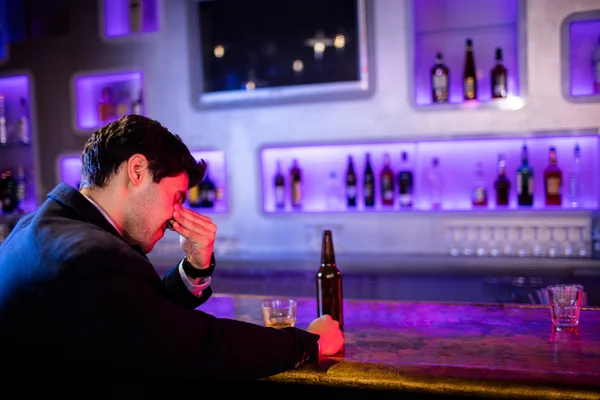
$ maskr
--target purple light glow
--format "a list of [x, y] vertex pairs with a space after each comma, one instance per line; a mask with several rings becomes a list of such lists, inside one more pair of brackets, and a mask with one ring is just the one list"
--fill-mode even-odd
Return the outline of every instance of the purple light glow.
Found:
[[594, 49], [600, 39], [600, 20], [590, 20], [586, 21], [581, 21], [571, 22], [569, 27], [570, 41], [570, 73], [571, 97], [594, 95], [594, 67], [592, 59]]
[[[439, 157], [444, 184], [442, 209], [449, 211], [472, 210], [470, 197], [475, 177], [475, 167], [478, 160], [483, 163], [490, 201], [489, 209], [495, 209], [493, 183], [496, 178], [496, 165], [498, 153], [505, 154], [507, 165], [507, 175], [511, 182], [511, 202], [508, 209], [517, 209], [515, 184], [516, 170], [520, 164], [520, 152], [524, 140], [528, 143], [530, 163], [534, 170], [535, 189], [533, 209], [551, 209], [544, 207], [543, 184], [543, 171], [547, 165], [549, 146], [556, 146], [559, 164], [563, 172], [563, 209], [570, 209], [568, 202], [568, 174], [572, 165], [574, 143], [580, 144], [583, 188], [581, 209], [593, 209], [598, 207], [600, 172], [597, 155], [599, 142], [597, 136], [576, 137], [528, 138], [436, 141], [397, 143], [335, 145], [274, 148], [266, 148], [261, 151], [263, 210], [268, 213], [276, 213], [273, 184], [277, 160], [281, 160], [286, 180], [286, 212], [290, 212], [289, 171], [293, 158], [297, 158], [302, 171], [303, 212], [323, 212], [348, 211], [345, 206], [345, 175], [348, 154], [353, 155], [358, 179], [358, 203], [356, 211], [364, 211], [362, 187], [365, 153], [370, 152], [376, 180], [376, 201], [374, 211], [399, 211], [398, 205], [391, 207], [381, 207], [380, 200], [379, 173], [382, 167], [382, 159], [385, 152], [390, 153], [394, 174], [398, 173], [401, 151], [407, 151], [409, 164], [414, 174], [414, 211], [430, 210], [430, 185], [426, 177], [433, 157]], [[333, 210], [329, 208], [325, 194], [328, 175], [332, 171], [336, 172], [338, 179], [338, 196], [343, 206]]]
[[463, 103], [462, 75], [464, 66], [465, 44], [467, 37], [472, 39], [478, 85], [478, 98], [480, 102], [491, 100], [490, 70], [495, 66], [495, 48], [500, 47], [503, 51], [504, 64], [508, 71], [508, 96], [519, 96], [518, 21], [518, 7], [517, 0], [462, 0], [458, 2], [450, 0], [413, 0], [415, 33], [414, 54], [414, 76], [415, 98], [417, 105], [432, 105], [430, 77], [430, 70], [433, 65], [436, 52], [440, 51], [450, 71], [450, 103], [457, 104]]
[[105, 35], [108, 37], [114, 37], [140, 33], [149, 33], [159, 30], [159, 17], [158, 0], [142, 0], [142, 18], [143, 24], [140, 32], [131, 32], [129, 18], [129, 0], [104, 0], [105, 7], [104, 10], [105, 14], [104, 18], [105, 22]]
[[[17, 76], [0, 77], [0, 95], [4, 95], [5, 107], [5, 111], [7, 122], [7, 128], [10, 142], [17, 142], [17, 138], [15, 137], [17, 130], [17, 122], [19, 119], [21, 111], [20, 99], [23, 98], [27, 101], [27, 108], [29, 112], [30, 97], [29, 90], [29, 77], [22, 75]], [[31, 132], [31, 123], [28, 130]]]
[[[228, 200], [227, 175], [225, 157], [224, 151], [210, 150], [204, 151], [192, 151], [192, 156], [197, 160], [204, 159], [208, 166], [207, 172], [211, 179], [222, 193], [220, 198], [216, 201], [213, 209], [209, 210], [210, 213], [226, 213], [228, 210]], [[78, 155], [72, 155], [68, 156], [63, 156], [59, 158], [59, 181], [66, 183], [76, 188], [79, 181], [80, 183], [81, 166], [81, 162]]]
[[[77, 126], [79, 130], [86, 130], [99, 128], [100, 124], [98, 116], [97, 105], [101, 97], [101, 92], [104, 87], [110, 88], [114, 99], [118, 94], [124, 91], [128, 92], [131, 102], [143, 88], [143, 76], [141, 72], [127, 72], [125, 73], [116, 73], [81, 76], [75, 79], [75, 90], [77, 113]], [[143, 112], [145, 115], [145, 108]]]

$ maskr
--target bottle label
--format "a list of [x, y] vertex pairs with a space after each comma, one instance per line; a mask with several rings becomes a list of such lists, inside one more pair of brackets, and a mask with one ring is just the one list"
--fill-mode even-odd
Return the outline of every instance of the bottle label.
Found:
[[371, 184], [366, 184], [364, 188], [364, 192], [366, 197], [371, 197], [373, 194], [373, 185]]
[[448, 86], [448, 81], [447, 76], [443, 74], [439, 75], [435, 74], [432, 78], [432, 85], [434, 90], [437, 91], [444, 92], [447, 90]]
[[399, 197], [399, 199], [400, 205], [404, 206], [408, 206], [412, 205], [412, 195], [410, 194], [401, 194]]
[[560, 195], [561, 193], [561, 179], [558, 177], [549, 177], [547, 180], [547, 194], [550, 195]]
[[292, 185], [292, 204], [295, 205], [299, 205], [301, 201], [301, 193], [300, 182], [293, 182]]
[[0, 117], [0, 144], [6, 144], [8, 141], [7, 130], [6, 125], [6, 121], [5, 117], [1, 116]]
[[277, 186], [275, 189], [275, 197], [277, 205], [281, 205], [284, 203], [284, 199], [285, 193], [284, 187], [280, 186]]
[[346, 188], [346, 192], [347, 198], [348, 198], [352, 199], [356, 197], [357, 191], [356, 186], [352, 185], [353, 186], [347, 186]]
[[477, 187], [473, 192], [473, 202], [478, 204], [487, 202], [487, 194], [485, 188], [481, 187]]
[[464, 80], [464, 90], [465, 98], [470, 99], [474, 99], [475, 97], [475, 81], [474, 77], [466, 77]]
[[498, 97], [506, 97], [507, 92], [506, 77], [506, 76], [502, 74], [495, 77], [493, 87], [493, 96]]

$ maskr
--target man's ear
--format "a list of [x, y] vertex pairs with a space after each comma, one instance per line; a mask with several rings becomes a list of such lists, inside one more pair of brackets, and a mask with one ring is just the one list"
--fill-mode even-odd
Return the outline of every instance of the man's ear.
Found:
[[148, 166], [148, 162], [145, 156], [141, 154], [133, 154], [128, 160], [126, 165], [128, 178], [135, 186], [139, 186], [144, 183], [144, 181], [150, 178], [149, 173]]

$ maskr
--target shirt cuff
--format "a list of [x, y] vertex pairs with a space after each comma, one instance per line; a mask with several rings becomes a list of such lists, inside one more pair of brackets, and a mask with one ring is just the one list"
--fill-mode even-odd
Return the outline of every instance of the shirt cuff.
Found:
[[196, 297], [200, 297], [204, 289], [205, 289], [210, 285], [211, 281], [211, 277], [206, 277], [201, 280], [198, 285], [193, 284], [188, 277], [183, 269], [183, 259], [178, 266], [178, 270], [182, 280], [188, 290]]

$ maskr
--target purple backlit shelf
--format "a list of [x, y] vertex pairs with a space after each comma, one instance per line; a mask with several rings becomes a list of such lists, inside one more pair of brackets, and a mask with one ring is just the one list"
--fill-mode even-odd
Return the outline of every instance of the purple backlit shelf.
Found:
[[135, 35], [141, 35], [156, 32], [160, 29], [161, 21], [161, 0], [102, 0], [100, 3], [100, 15], [102, 16], [101, 27], [103, 37], [110, 39]]
[[[204, 213], [228, 213], [228, 197], [227, 176], [225, 152], [217, 150], [196, 150], [191, 152], [196, 160], [204, 159], [208, 166], [207, 173], [217, 188], [217, 199], [212, 209], [204, 208], [198, 208], [199, 212]], [[81, 162], [78, 154], [62, 154], [57, 159], [56, 172], [58, 181], [66, 183], [77, 188], [80, 181], [81, 167]]]
[[[586, 12], [580, 12], [572, 14], [565, 19], [561, 26], [562, 91], [564, 97], [568, 100], [576, 103], [593, 102], [600, 102], [600, 9]], [[598, 58], [597, 65], [593, 62]]]
[[[441, 212], [475, 211], [518, 212], [557, 212], [591, 210], [598, 208], [600, 192], [600, 164], [598, 158], [600, 147], [600, 136], [596, 133], [572, 134], [568, 133], [545, 136], [530, 136], [503, 138], [469, 138], [397, 142], [327, 145], [311, 145], [292, 147], [264, 147], [260, 154], [263, 209], [265, 213], [324, 212], [405, 212], [418, 211], [439, 212], [430, 206], [431, 186], [427, 177], [432, 158], [439, 157], [443, 184]], [[389, 153], [391, 157], [391, 166], [396, 178], [400, 164], [400, 154], [407, 151], [409, 164], [414, 174], [414, 207], [410, 209], [401, 209], [398, 204], [398, 187], [396, 183], [396, 201], [394, 206], [386, 207], [381, 205], [379, 177], [384, 153]], [[548, 150], [552, 146], [557, 148], [558, 165], [563, 172], [563, 207], [546, 207], [544, 203], [543, 172], [548, 162]], [[528, 144], [530, 163], [534, 170], [534, 203], [532, 207], [518, 207], [516, 203], [516, 170], [520, 164], [520, 152], [524, 141]], [[568, 178], [573, 162], [573, 150], [576, 143], [581, 147], [582, 188], [581, 205], [573, 209], [568, 202]], [[507, 165], [507, 176], [511, 182], [510, 205], [506, 207], [496, 207], [493, 183], [497, 175], [497, 158], [499, 153], [505, 154]], [[475, 170], [477, 162], [482, 162], [490, 201], [488, 208], [471, 206], [471, 194], [475, 179]], [[303, 205], [300, 210], [292, 209], [290, 203], [289, 169], [293, 159], [297, 159], [302, 170], [302, 188]], [[375, 178], [375, 206], [371, 209], [365, 209], [362, 189], [366, 152], [370, 152]], [[348, 209], [345, 204], [345, 177], [348, 155], [353, 155], [357, 180], [357, 209]], [[275, 205], [274, 178], [278, 159], [282, 164], [283, 172], [286, 178], [286, 209], [278, 210]], [[330, 172], [335, 172], [337, 179], [334, 197], [328, 196]]]
[[[410, 102], [418, 109], [463, 109], [494, 108], [512, 110], [522, 108], [526, 85], [525, 72], [525, 6], [522, 0], [412, 0], [408, 3], [409, 49], [409, 68]], [[450, 69], [449, 102], [441, 104], [433, 103], [431, 94], [430, 73], [437, 51], [442, 53], [446, 66]], [[462, 80], [465, 56], [465, 43], [467, 38], [472, 39], [478, 87], [478, 100], [464, 103], [463, 96]], [[495, 64], [495, 49], [502, 47], [504, 64], [508, 71], [507, 84], [508, 94], [506, 99], [491, 99], [490, 71]]]
[[23, 212], [30, 212], [37, 208], [34, 142], [35, 138], [32, 121], [33, 115], [31, 104], [33, 104], [31, 78], [25, 74], [9, 76], [0, 76], [0, 95], [3, 99], [4, 107], [4, 119], [5, 129], [7, 142], [3, 143], [4, 139], [0, 136], [0, 170], [11, 169], [13, 178], [17, 179], [19, 170], [22, 169], [26, 187], [25, 197], [19, 206]]
[[[102, 97], [102, 92], [104, 88], [108, 88], [111, 94], [111, 98], [116, 112], [114, 120], [122, 114], [133, 113], [133, 102], [143, 98], [143, 74], [138, 71], [131, 71], [129, 72], [110, 72], [86, 74], [79, 74], [73, 79], [72, 86], [73, 95], [75, 100], [75, 126], [77, 131], [86, 132], [97, 129], [103, 125], [100, 121], [98, 105]], [[145, 106], [142, 101], [141, 109], [141, 113], [145, 115]]]

